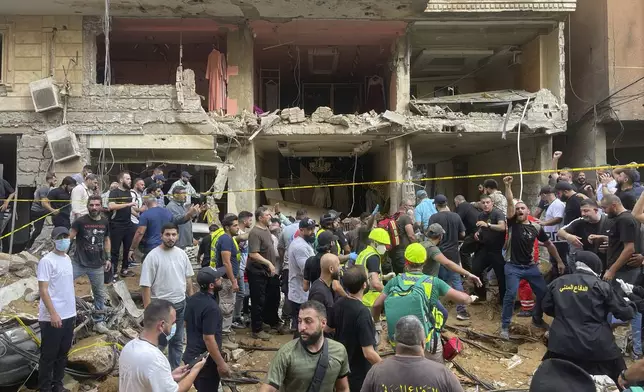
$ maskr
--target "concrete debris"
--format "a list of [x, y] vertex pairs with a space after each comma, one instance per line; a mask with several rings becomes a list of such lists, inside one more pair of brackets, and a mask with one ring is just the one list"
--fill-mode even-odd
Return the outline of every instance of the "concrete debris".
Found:
[[124, 280], [119, 280], [110, 287], [120, 299], [123, 303], [128, 314], [138, 321], [142, 321], [143, 315], [143, 310], [138, 308], [132, 299], [129, 291], [126, 284]]
[[87, 369], [90, 374], [97, 374], [109, 372], [112, 368], [114, 363], [115, 355], [113, 347], [108, 342], [105, 337], [101, 335], [97, 335], [78, 341], [71, 349], [68, 358], [68, 363], [72, 365], [77, 365]]
[[20, 257], [16, 256], [12, 256], [10, 264], [10, 269], [9, 267], [10, 272], [16, 272], [24, 269], [27, 268], [27, 261], [24, 259]]
[[30, 268], [29, 267], [25, 267], [21, 269], [13, 272], [14, 275], [20, 278], [26, 278], [30, 276], [35, 276], [35, 272]]
[[232, 350], [231, 355], [233, 361], [239, 361], [245, 353], [245, 350], [244, 350], [240, 348]]
[[26, 251], [23, 251], [18, 254], [19, 257], [23, 259], [27, 262], [27, 266], [31, 267], [35, 267], [37, 266], [39, 262], [39, 258]]
[[318, 107], [311, 117], [312, 121], [320, 123], [320, 122], [324, 122], [334, 115], [332, 109], [328, 107]]
[[80, 383], [68, 374], [65, 374], [63, 381], [63, 385], [64, 389], [69, 391], [72, 392], [78, 392], [81, 390], [80, 387]]
[[0, 288], [0, 312], [6, 306], [13, 301], [24, 297], [27, 290], [31, 290], [31, 292], [38, 292], [38, 282], [36, 277], [28, 277], [8, 285]]
[[284, 120], [288, 120], [289, 123], [301, 123], [306, 121], [306, 118], [304, 110], [297, 107], [293, 107], [295, 108], [290, 108], [282, 110], [280, 116]]
[[[0, 253], [0, 276], [3, 276], [7, 274], [10, 270], [11, 260], [10, 255], [5, 255], [7, 254]], [[10, 257], [5, 257], [5, 256], [9, 256]]]
[[391, 122], [401, 125], [405, 125], [406, 123], [406, 118], [405, 116], [395, 112], [387, 110], [383, 115], [383, 119], [384, 118]]
[[260, 126], [263, 128], [267, 128], [272, 126], [277, 123], [282, 119], [279, 115], [270, 113], [272, 114], [265, 115], [260, 117]]
[[[228, 178], [228, 174], [230, 169], [230, 165], [221, 165], [218, 169], [215, 180], [213, 186], [213, 195], [214, 199], [219, 200], [222, 198]], [[279, 120], [279, 116], [278, 117]]]
[[39, 292], [35, 291], [37, 292], [27, 292], [24, 297], [24, 300], [27, 302], [34, 302], [40, 299]]
[[334, 115], [330, 117], [325, 121], [328, 123], [336, 125], [341, 125], [345, 127], [350, 127], [350, 123], [347, 117], [343, 115]]

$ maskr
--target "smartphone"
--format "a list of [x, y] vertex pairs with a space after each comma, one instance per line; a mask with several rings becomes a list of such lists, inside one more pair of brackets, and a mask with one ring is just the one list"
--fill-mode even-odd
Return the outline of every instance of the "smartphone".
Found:
[[194, 366], [199, 362], [208, 356], [209, 356], [209, 352], [207, 351], [197, 357], [192, 360], [188, 365], [188, 369], [190, 369]]

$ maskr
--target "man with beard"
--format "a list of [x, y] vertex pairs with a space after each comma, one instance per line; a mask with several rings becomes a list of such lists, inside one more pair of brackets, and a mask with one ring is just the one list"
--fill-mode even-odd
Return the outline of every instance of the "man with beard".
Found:
[[87, 202], [89, 197], [95, 194], [98, 187], [98, 179], [96, 175], [90, 173], [85, 178], [83, 182], [74, 187], [70, 195], [72, 208], [70, 217], [72, 222], [82, 216], [87, 215], [88, 212], [87, 207]]
[[[70, 233], [70, 241], [76, 239], [76, 250], [72, 257], [74, 280], [82, 276], [87, 276], [90, 282], [94, 299], [94, 306], [97, 311], [103, 311], [106, 297], [104, 285], [104, 273], [112, 268], [109, 256], [111, 252], [111, 246], [108, 220], [101, 215], [102, 205], [101, 196], [91, 195], [87, 202], [88, 214], [81, 216], [73, 221]], [[105, 334], [109, 331], [104, 322], [103, 314], [98, 313], [93, 315], [94, 331]]]
[[175, 188], [182, 187], [185, 191], [186, 195], [182, 202], [187, 206], [191, 205], [191, 197], [198, 197], [199, 195], [194, 188], [190, 181], [192, 177], [190, 173], [186, 171], [181, 171], [181, 178], [173, 183], [171, 187], [168, 192], [168, 193], [174, 197], [175, 193]]
[[578, 218], [581, 217], [581, 201], [588, 198], [584, 195], [576, 192], [573, 186], [569, 182], [561, 181], [556, 184], [555, 189], [557, 193], [557, 196], [560, 201], [565, 202], [565, 206], [563, 220], [563, 224], [566, 225]]
[[237, 238], [236, 238], [240, 248], [241, 257], [240, 260], [240, 277], [239, 281], [240, 289], [237, 293], [235, 307], [233, 327], [237, 329], [245, 328], [244, 321], [242, 315], [248, 315], [250, 311], [249, 303], [250, 293], [248, 282], [248, 276], [246, 273], [246, 269], [248, 257], [248, 239], [249, 231], [252, 225], [253, 214], [249, 211], [241, 211], [238, 215], [239, 230]]
[[230, 377], [231, 371], [221, 354], [222, 338], [222, 314], [215, 298], [216, 292], [221, 292], [223, 280], [227, 273], [224, 269], [214, 269], [208, 266], [201, 269], [197, 275], [197, 282], [200, 288], [199, 292], [189, 298], [186, 302], [185, 318], [187, 339], [185, 351], [183, 355], [183, 362], [187, 364], [200, 355], [207, 351], [209, 355], [203, 368], [193, 383], [197, 392], [209, 391], [217, 391], [219, 387], [220, 377]]
[[30, 213], [30, 220], [33, 226], [33, 230], [30, 236], [29, 242], [27, 244], [26, 248], [30, 249], [41, 233], [45, 220], [43, 216], [47, 215], [51, 211], [46, 208], [43, 201], [47, 199], [48, 193], [55, 188], [57, 179], [55, 173], [48, 173], [46, 176], [46, 185], [43, 186], [37, 189], [34, 194], [34, 200], [31, 206]]
[[558, 234], [559, 238], [566, 240], [570, 246], [570, 251], [569, 253], [572, 259], [575, 253], [581, 250], [590, 251], [598, 255], [602, 263], [602, 274], [606, 268], [606, 254], [604, 249], [600, 249], [601, 241], [596, 241], [590, 242], [588, 238], [592, 235], [604, 235], [606, 225], [608, 220], [605, 214], [600, 214], [598, 204], [589, 198], [581, 202], [581, 217], [576, 219], [559, 229]]
[[[634, 184], [637, 178], [636, 170], [629, 168], [619, 168], [614, 171], [614, 175], [618, 185], [615, 195], [619, 197], [625, 209], [631, 211], [634, 207], [641, 192], [635, 188]], [[602, 189], [604, 197], [610, 193], [607, 185], [608, 185], [613, 178], [608, 175], [604, 175], [600, 178], [603, 185], [604, 185]]]
[[[168, 223], [161, 228], [162, 238], [162, 244], [150, 252], [142, 266], [140, 281], [141, 290], [144, 307], [147, 307], [152, 299], [163, 299], [171, 302], [176, 312], [176, 333], [169, 341], [168, 357], [172, 369], [177, 368], [180, 364], [183, 346], [185, 302], [186, 294], [190, 297], [193, 293], [192, 277], [194, 273], [189, 259], [185, 251], [175, 246], [178, 239], [178, 227], [172, 223]], [[168, 339], [161, 338], [159, 344], [162, 349], [168, 345]]]
[[52, 222], [54, 227], [64, 227], [68, 229], [71, 227], [71, 223], [70, 219], [71, 213], [71, 207], [70, 198], [71, 192], [76, 185], [75, 180], [70, 176], [66, 176], [62, 181], [60, 186], [51, 190], [47, 196], [47, 199], [42, 200], [42, 204], [48, 211], [52, 212]]
[[592, 184], [588, 183], [585, 172], [579, 172], [575, 181], [574, 180], [574, 185], [577, 187], [578, 191], [590, 198], [594, 197], [595, 193], [595, 190]]
[[[174, 190], [172, 201], [167, 205], [166, 209], [171, 212], [174, 220], [182, 220], [184, 221], [178, 225], [179, 231], [179, 236], [177, 246], [182, 249], [194, 245], [192, 226], [192, 219], [195, 209], [200, 213], [204, 211], [206, 207], [189, 206], [185, 201], [186, 197], [186, 190], [180, 186], [176, 186]], [[186, 215], [190, 215], [191, 218], [187, 220], [183, 220]]]
[[507, 202], [502, 192], [498, 188], [498, 182], [492, 179], [488, 179], [483, 182], [484, 194], [489, 196], [492, 201], [493, 207], [498, 209], [500, 211], [505, 215], [507, 212]]
[[[619, 197], [615, 195], [605, 195], [600, 204], [610, 220], [604, 235], [591, 235], [588, 241], [599, 241], [607, 244], [607, 269], [602, 279], [609, 282], [615, 279], [620, 279], [629, 284], [635, 284], [641, 273], [641, 262], [633, 259], [633, 255], [641, 253], [640, 244], [640, 225], [629, 211], [625, 209]], [[631, 326], [633, 341], [633, 359], [642, 359], [641, 323], [642, 315], [638, 312], [631, 321]]]
[[[503, 258], [502, 251], [505, 238], [506, 225], [505, 216], [499, 209], [494, 208], [492, 200], [489, 195], [482, 195], [480, 201], [482, 211], [479, 215], [476, 225], [478, 229], [474, 235], [474, 239], [481, 244], [472, 259], [472, 273], [482, 279], [483, 273], [491, 265], [497, 278], [500, 296], [499, 301], [501, 302], [506, 289], [504, 274], [504, 266], [505, 262]], [[477, 290], [477, 294], [484, 302], [486, 299], [486, 289], [484, 285]]]
[[[115, 282], [121, 248], [122, 245], [125, 254], [131, 247], [135, 232], [135, 227], [131, 219], [131, 210], [136, 204], [133, 200], [130, 192], [131, 184], [130, 174], [126, 172], [122, 172], [118, 174], [119, 186], [117, 189], [110, 191], [108, 208], [111, 213], [110, 223], [111, 253], [111, 262], [112, 266], [111, 273], [106, 273], [105, 284], [111, 281]], [[129, 260], [127, 256], [122, 257], [121, 273], [121, 277], [130, 277], [135, 276], [134, 272], [129, 270]]]
[[248, 238], [249, 258], [247, 269], [252, 306], [251, 315], [252, 337], [256, 339], [269, 340], [271, 336], [264, 333], [263, 329], [277, 329], [279, 325], [278, 309], [280, 301], [280, 287], [275, 266], [277, 257], [269, 227], [271, 214], [267, 207], [259, 207], [255, 213], [256, 224], [251, 230]]
[[[323, 255], [320, 261], [321, 265], [321, 274], [319, 278], [312, 283], [308, 295], [308, 299], [309, 301], [313, 300], [322, 303], [325, 307], [328, 319], [332, 319], [333, 306], [338, 297], [332, 286], [333, 282], [337, 282], [339, 280], [340, 272], [340, 263], [338, 257], [332, 253]], [[327, 326], [324, 331], [330, 338], [333, 331]]]
[[[324, 391], [349, 392], [348, 376], [349, 372], [348, 356], [346, 350], [342, 344], [324, 337], [323, 331], [327, 324], [327, 316], [324, 306], [316, 301], [308, 301], [301, 305], [298, 321], [298, 329], [300, 338], [287, 343], [280, 348], [270, 364], [269, 371], [265, 383], [259, 388], [260, 392], [283, 392], [312, 390], [317, 391]], [[322, 369], [323, 378], [314, 377], [320, 374], [319, 367], [326, 365], [326, 370]]]
[[596, 255], [587, 251], [579, 251], [575, 256], [575, 272], [554, 281], [550, 284], [543, 300], [543, 308], [546, 313], [554, 318], [549, 332], [548, 350], [542, 360], [554, 358], [566, 360], [579, 366], [590, 374], [598, 374], [607, 375], [616, 382], [621, 371], [626, 369], [626, 364], [614, 339], [607, 315], [612, 314], [622, 320], [629, 320], [635, 315], [635, 307], [633, 303], [627, 303], [608, 283], [601, 280], [602, 263]]
[[547, 330], [548, 326], [543, 319], [543, 313], [541, 302], [546, 292], [546, 283], [533, 257], [535, 239], [539, 240], [556, 260], [558, 271], [561, 276], [564, 272], [565, 266], [555, 247], [541, 226], [528, 220], [529, 211], [525, 203], [521, 201], [515, 201], [512, 193], [511, 186], [513, 179], [510, 175], [503, 179], [506, 187], [506, 196], [508, 203], [508, 222], [509, 232], [505, 248], [505, 259], [506, 263], [504, 267], [506, 289], [503, 298], [502, 321], [500, 336], [505, 339], [509, 339], [509, 328], [513, 314], [514, 304], [521, 279], [527, 280], [536, 296], [536, 304], [532, 318], [532, 323], [534, 327]]
[[233, 319], [233, 315], [235, 306], [236, 294], [239, 290], [239, 283], [238, 285], [240, 253], [239, 247], [234, 237], [236, 236], [239, 230], [238, 217], [232, 213], [224, 217], [222, 224], [223, 232], [215, 242], [214, 249], [211, 253], [211, 263], [214, 263], [217, 269], [220, 269], [226, 273], [223, 278], [219, 295], [219, 302], [223, 316], [223, 320], [222, 331], [226, 338], [226, 348], [236, 349], [237, 347], [232, 336], [235, 332], [231, 330]]
[[291, 243], [288, 247], [287, 256], [289, 261], [288, 282], [288, 300], [291, 305], [292, 314], [291, 325], [292, 330], [297, 331], [297, 324], [299, 309], [301, 305], [308, 300], [308, 294], [304, 289], [304, 271], [307, 260], [315, 255], [313, 244], [315, 241], [315, 221], [304, 217], [299, 221], [299, 235]]
[[[548, 206], [543, 220], [537, 220], [537, 223], [543, 226], [545, 232], [549, 237], [551, 242], [553, 242], [561, 258], [566, 261], [568, 250], [568, 245], [566, 241], [558, 237], [557, 234], [562, 225], [565, 216], [566, 206], [562, 201], [556, 198], [551, 187], [546, 186], [541, 189], [540, 194], [543, 200], [545, 200]], [[552, 272], [551, 277], [553, 279], [559, 276], [556, 261], [552, 255], [550, 255], [550, 262], [552, 265]]]

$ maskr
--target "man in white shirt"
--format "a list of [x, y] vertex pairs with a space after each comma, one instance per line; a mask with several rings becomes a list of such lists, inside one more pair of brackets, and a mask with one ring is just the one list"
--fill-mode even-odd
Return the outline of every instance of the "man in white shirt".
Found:
[[174, 195], [173, 191], [175, 187], [179, 186], [183, 187], [186, 191], [186, 200], [184, 201], [184, 205], [191, 206], [191, 197], [198, 197], [199, 195], [194, 188], [190, 182], [192, 175], [186, 171], [181, 172], [181, 178], [172, 184], [172, 185], [168, 192], [169, 195]]
[[172, 369], [176, 369], [180, 364], [183, 351], [184, 317], [186, 302], [186, 293], [190, 297], [193, 293], [192, 277], [194, 273], [187, 254], [181, 249], [175, 246], [178, 239], [178, 227], [173, 223], [166, 223], [161, 230], [162, 244], [148, 253], [142, 267], [140, 281], [144, 307], [148, 306], [153, 299], [163, 299], [171, 302], [176, 312], [176, 334], [170, 339], [160, 338], [159, 346], [165, 348], [169, 340], [168, 358]]
[[[565, 213], [565, 204], [555, 196], [554, 191], [550, 186], [544, 186], [540, 192], [541, 199], [549, 205], [546, 210], [544, 219], [536, 222], [543, 226], [544, 231], [548, 236], [550, 240], [555, 246], [562, 260], [566, 261], [568, 250], [568, 244], [566, 240], [558, 237], [557, 233], [563, 224]], [[552, 279], [558, 277], [557, 262], [551, 255], [550, 260], [553, 266], [552, 271]]]
[[119, 391], [124, 392], [186, 392], [190, 390], [194, 381], [206, 362], [206, 357], [189, 369], [187, 364], [172, 371], [169, 362], [157, 347], [159, 343], [159, 336], [171, 337], [176, 327], [176, 312], [170, 301], [154, 299], [145, 309], [143, 322], [144, 330], [140, 333], [138, 338], [134, 339], [127, 343], [121, 352], [119, 359]]
[[313, 244], [315, 241], [315, 221], [304, 217], [299, 223], [299, 234], [290, 244], [287, 251], [287, 256], [289, 261], [288, 280], [288, 299], [290, 303], [292, 315], [291, 322], [291, 329], [297, 332], [298, 324], [298, 317], [300, 306], [308, 300], [308, 294], [303, 287], [304, 278], [303, 274], [305, 265], [307, 260], [315, 255]]
[[63, 384], [64, 372], [67, 362], [67, 355], [72, 343], [75, 324], [76, 309], [72, 261], [67, 254], [70, 245], [69, 232], [66, 227], [54, 227], [51, 237], [55, 244], [55, 249], [44, 256], [38, 264], [37, 275], [40, 298], [38, 318], [41, 332], [41, 352], [39, 362], [39, 391], [63, 391]]
[[84, 180], [74, 187], [71, 193], [71, 205], [72, 209], [71, 214], [71, 222], [80, 217], [88, 214], [87, 203], [89, 196], [94, 195], [96, 190], [98, 187], [98, 179], [95, 174], [89, 173]]

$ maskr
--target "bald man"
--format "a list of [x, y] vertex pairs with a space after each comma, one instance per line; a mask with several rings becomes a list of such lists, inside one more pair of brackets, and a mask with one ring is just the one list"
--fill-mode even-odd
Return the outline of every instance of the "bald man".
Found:
[[[329, 320], [332, 316], [332, 309], [334, 304], [338, 297], [338, 295], [334, 289], [334, 286], [340, 286], [338, 281], [340, 274], [340, 261], [337, 255], [329, 253], [323, 255], [320, 261], [321, 267], [321, 273], [320, 278], [312, 283], [309, 292], [309, 301], [315, 300], [321, 303], [325, 306], [327, 313], [327, 317]], [[327, 326], [325, 328], [325, 335], [330, 338], [333, 330]]]

